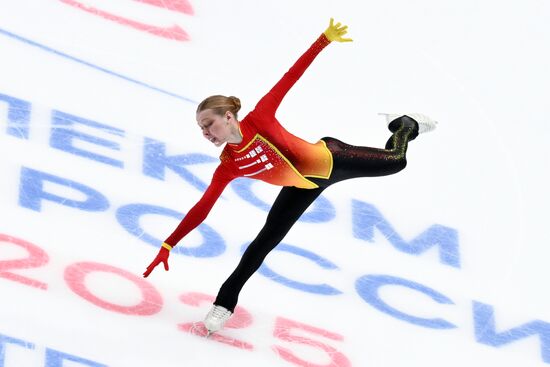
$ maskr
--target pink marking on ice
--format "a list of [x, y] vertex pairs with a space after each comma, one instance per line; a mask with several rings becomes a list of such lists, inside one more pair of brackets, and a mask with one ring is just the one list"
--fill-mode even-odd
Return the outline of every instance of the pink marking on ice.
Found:
[[[278, 317], [276, 323], [273, 335], [277, 338], [286, 342], [290, 343], [306, 345], [317, 348], [325, 352], [330, 361], [325, 364], [319, 364], [304, 360], [298, 357], [288, 348], [280, 346], [273, 346], [274, 351], [282, 358], [287, 361], [296, 365], [306, 367], [351, 367], [351, 363], [345, 355], [333, 347], [323, 342], [305, 337], [301, 335], [305, 332], [318, 335], [332, 340], [339, 341], [343, 340], [343, 336], [339, 334], [295, 321], [280, 317]], [[296, 330], [296, 334], [291, 332], [292, 328]]]
[[[252, 344], [229, 337], [223, 335], [219, 333], [215, 333], [208, 337], [209, 339], [241, 349], [252, 351], [254, 347]], [[198, 323], [189, 322], [189, 323], [178, 324], [178, 330], [189, 333], [203, 337], [207, 337], [206, 336], [208, 332], [202, 321]]]
[[[234, 313], [225, 325], [225, 328], [232, 329], [239, 329], [247, 327], [251, 325], [253, 320], [252, 316], [248, 311], [241, 307], [237, 306]], [[204, 303], [212, 304], [215, 299], [215, 297], [206, 294], [195, 292], [189, 292], [180, 296], [180, 301], [188, 306], [199, 307]], [[247, 350], [253, 350], [254, 346], [250, 343], [225, 336], [218, 332], [211, 335], [209, 338], [210, 339], [242, 349]], [[178, 324], [178, 328], [182, 331], [206, 337], [207, 331], [202, 322], [196, 323], [191, 322], [189, 323]]]
[[136, 1], [146, 3], [151, 5], [186, 14], [190, 15], [194, 15], [194, 11], [191, 5], [188, 0], [133, 0]]
[[142, 31], [147, 32], [160, 37], [178, 41], [187, 41], [191, 38], [183, 29], [176, 25], [169, 27], [160, 27], [139, 22], [116, 15], [90, 6], [85, 5], [75, 0], [58, 0], [65, 4], [72, 6], [89, 13], [118, 23]]
[[46, 283], [14, 273], [9, 272], [6, 270], [36, 268], [44, 265], [48, 263], [49, 257], [45, 251], [39, 247], [31, 243], [18, 238], [3, 234], [0, 234], [0, 244], [7, 243], [15, 245], [23, 248], [29, 253], [27, 258], [12, 260], [4, 260], [0, 261], [0, 278], [2, 278], [21, 283], [39, 289], [45, 290], [49, 287]]
[[[162, 308], [163, 300], [159, 292], [149, 283], [140, 277], [120, 268], [104, 264], [91, 262], [80, 262], [72, 265], [66, 268], [64, 278], [70, 289], [76, 294], [95, 305], [104, 309], [124, 314], [131, 315], [149, 316], [158, 313]], [[87, 275], [94, 272], [101, 272], [110, 273], [128, 280], [137, 286], [140, 290], [142, 295], [142, 299], [140, 303], [133, 306], [128, 306], [118, 305], [102, 299], [93, 294], [87, 287], [85, 282]]]

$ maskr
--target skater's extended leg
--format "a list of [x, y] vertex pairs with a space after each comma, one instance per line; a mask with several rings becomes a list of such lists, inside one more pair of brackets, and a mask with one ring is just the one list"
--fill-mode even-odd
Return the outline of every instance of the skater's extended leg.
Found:
[[390, 175], [398, 172], [405, 168], [407, 163], [406, 156], [409, 141], [414, 140], [418, 134], [418, 125], [416, 121], [406, 116], [402, 116], [391, 123], [389, 127], [393, 134], [386, 143], [385, 149], [350, 145], [333, 138], [328, 137], [322, 139], [326, 142], [328, 149], [332, 152], [334, 163], [334, 168], [329, 181], [333, 183], [347, 179], [361, 177], [370, 177]]
[[294, 224], [310, 205], [322, 192], [324, 188], [308, 189], [302, 189], [294, 187], [284, 187], [274, 202], [268, 215], [264, 226], [257, 236], [250, 244], [244, 253], [237, 267], [231, 275], [222, 286], [214, 304], [222, 306], [231, 311], [233, 311], [237, 303], [239, 294], [245, 283], [260, 266], [267, 255], [284, 237]]

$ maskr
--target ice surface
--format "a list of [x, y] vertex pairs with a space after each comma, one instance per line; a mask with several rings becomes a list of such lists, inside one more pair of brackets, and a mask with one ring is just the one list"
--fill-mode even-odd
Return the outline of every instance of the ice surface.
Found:
[[[19, 0], [0, 3], [0, 367], [149, 366], [541, 366], [550, 364], [549, 236], [546, 219], [550, 205], [548, 170], [550, 55], [549, 4], [533, 0], [520, 2], [474, 1], [304, 1], [70, 0]], [[348, 181], [329, 188], [243, 289], [236, 314], [226, 330], [206, 340], [200, 323], [219, 287], [238, 262], [242, 247], [254, 238], [278, 189], [263, 183], [240, 180], [229, 186], [203, 225], [186, 237], [171, 255], [169, 273], [160, 268], [145, 280], [140, 276], [163, 240], [200, 196], [215, 167], [219, 151], [202, 137], [194, 119], [196, 103], [209, 94], [239, 95], [243, 103], [242, 117], [327, 26], [330, 16], [349, 25], [354, 42], [327, 47], [283, 101], [277, 116], [290, 131], [312, 142], [327, 134], [353, 144], [382, 147], [389, 134], [377, 112], [423, 112], [441, 121], [437, 130], [410, 143], [407, 168], [395, 176]]]

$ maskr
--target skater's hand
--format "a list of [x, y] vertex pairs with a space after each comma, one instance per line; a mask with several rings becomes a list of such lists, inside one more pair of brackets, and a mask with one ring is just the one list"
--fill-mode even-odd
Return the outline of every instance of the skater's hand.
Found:
[[347, 26], [343, 26], [340, 22], [333, 24], [335, 19], [331, 18], [330, 23], [328, 27], [324, 32], [325, 36], [329, 39], [329, 41], [346, 42], [350, 42], [353, 40], [350, 38], [343, 38], [344, 35], [347, 34]]
[[145, 272], [143, 273], [143, 277], [148, 277], [151, 272], [152, 272], [154, 268], [162, 262], [164, 265], [165, 270], [167, 271], [169, 270], [168, 259], [170, 252], [171, 246], [167, 244], [163, 243], [162, 247], [160, 248], [159, 252], [155, 258], [147, 268]]

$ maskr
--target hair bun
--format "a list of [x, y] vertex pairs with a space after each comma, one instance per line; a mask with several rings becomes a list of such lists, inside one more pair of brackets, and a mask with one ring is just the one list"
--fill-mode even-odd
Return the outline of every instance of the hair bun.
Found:
[[216, 95], [212, 95], [203, 100], [197, 107], [197, 114], [204, 110], [211, 109], [218, 115], [222, 116], [228, 111], [232, 112], [237, 118], [237, 114], [241, 107], [240, 99], [234, 96]]
[[228, 97], [234, 105], [235, 107], [235, 113], [239, 111], [241, 107], [241, 104], [240, 99], [234, 96], [230, 96]]

